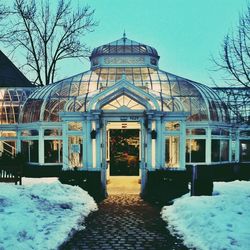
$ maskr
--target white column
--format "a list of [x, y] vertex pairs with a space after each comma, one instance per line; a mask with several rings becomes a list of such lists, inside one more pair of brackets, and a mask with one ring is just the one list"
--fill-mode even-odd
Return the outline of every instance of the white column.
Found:
[[228, 148], [229, 152], [229, 162], [232, 162], [232, 131], [230, 128], [229, 139], [229, 150]]
[[186, 158], [185, 154], [186, 150], [186, 128], [185, 123], [186, 125], [185, 121], [180, 121], [180, 137], [179, 141], [180, 145], [179, 160], [179, 165], [180, 169], [185, 169], [186, 159], [184, 158]]
[[211, 153], [212, 143], [211, 129], [209, 126], [206, 130], [206, 150], [205, 155], [206, 153], [205, 158], [206, 164], [211, 164], [211, 159], [212, 151]]
[[161, 127], [162, 134], [161, 135], [161, 143], [162, 141], [161, 148], [161, 155], [162, 165], [164, 169], [166, 167], [165, 160], [166, 162], [165, 155], [165, 149], [166, 151], [165, 146], [166, 135], [165, 132], [166, 132], [165, 129], [165, 125], [166, 121], [162, 120]]
[[155, 155], [156, 159], [155, 158], [156, 162], [156, 168], [158, 168], [158, 170], [161, 166], [162, 168], [162, 159], [163, 157], [161, 153], [162, 151], [162, 139], [163, 139], [161, 127], [161, 121], [160, 117], [157, 117], [156, 122], [156, 130], [157, 134], [156, 145], [156, 157]]
[[38, 150], [39, 152], [38, 151], [39, 158], [38, 160], [39, 164], [44, 164], [44, 132], [43, 128], [40, 127], [38, 131], [39, 131], [39, 137], [38, 146]]
[[235, 145], [236, 143], [235, 148], [235, 158], [236, 162], [239, 162], [240, 160], [240, 142], [239, 135], [239, 131], [237, 128], [236, 132], [236, 136]]
[[63, 170], [67, 170], [70, 169], [69, 164], [68, 146], [68, 126], [67, 122], [64, 122], [62, 126], [62, 133], [63, 139], [62, 137], [63, 143]]
[[82, 128], [83, 132], [82, 130], [83, 142], [83, 153], [82, 151], [83, 157], [82, 161], [83, 163], [83, 170], [88, 170], [87, 161], [87, 149], [88, 145], [87, 138], [87, 132], [86, 134], [87, 128], [87, 122], [85, 119], [82, 123]]
[[96, 153], [96, 167], [98, 170], [101, 169], [102, 150], [104, 146], [104, 145], [101, 144], [102, 138], [102, 130], [99, 126], [99, 121], [100, 123], [99, 119], [101, 118], [97, 117], [99, 118], [95, 120], [95, 125], [97, 133], [96, 140], [96, 145], [95, 149]]
[[22, 152], [21, 151], [21, 141], [20, 137], [21, 135], [21, 131], [19, 130], [17, 130], [17, 134], [16, 147], [16, 153]]
[[148, 170], [152, 169], [152, 138], [151, 134], [152, 128], [152, 120], [150, 119], [148, 119], [148, 129], [146, 129], [147, 137], [147, 168]]
[[86, 130], [86, 134], [87, 148], [86, 161], [88, 170], [93, 170], [92, 151], [92, 141], [90, 135], [92, 128], [91, 120], [89, 116], [87, 119]]

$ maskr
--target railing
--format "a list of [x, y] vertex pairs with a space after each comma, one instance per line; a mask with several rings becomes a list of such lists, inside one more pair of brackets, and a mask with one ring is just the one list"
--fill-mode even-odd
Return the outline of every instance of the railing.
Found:
[[7, 166], [9, 167], [1, 166], [0, 167], [0, 182], [15, 183], [15, 185], [17, 185], [19, 181], [20, 186], [22, 183], [22, 171], [21, 167], [16, 167]]

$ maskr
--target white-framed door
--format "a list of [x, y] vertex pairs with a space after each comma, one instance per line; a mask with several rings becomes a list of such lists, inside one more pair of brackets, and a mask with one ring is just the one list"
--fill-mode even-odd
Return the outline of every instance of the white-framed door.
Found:
[[[129, 117], [125, 120], [124, 115], [123, 118], [116, 116], [118, 117], [108, 117], [102, 118], [102, 125], [103, 123], [102, 132], [102, 143], [101, 141], [102, 149], [102, 183], [105, 188], [106, 192], [107, 190], [106, 184], [110, 177], [110, 154], [113, 154], [110, 151], [110, 129], [138, 129], [139, 135], [139, 174], [138, 179], [141, 179], [141, 191], [145, 183], [146, 173], [146, 167], [147, 165], [145, 161], [146, 160], [147, 144], [146, 140], [147, 140], [146, 130], [144, 126], [144, 117], [140, 117], [134, 122], [135, 117]], [[125, 121], [121, 121], [122, 118]]]

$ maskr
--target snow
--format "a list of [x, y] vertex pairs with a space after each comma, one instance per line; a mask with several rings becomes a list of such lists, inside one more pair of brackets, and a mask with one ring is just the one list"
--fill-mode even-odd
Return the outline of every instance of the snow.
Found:
[[235, 181], [233, 182], [225, 183], [219, 182], [214, 184], [214, 191], [213, 196], [193, 196], [185, 195], [175, 200], [173, 205], [169, 206], [165, 206], [162, 210], [162, 218], [168, 223], [168, 227], [172, 233], [183, 237], [184, 243], [187, 247], [192, 247], [203, 250], [209, 249], [217, 250], [221, 249], [240, 250], [250, 249], [250, 182], [242, 181]]
[[76, 230], [83, 229], [82, 223], [85, 217], [92, 211], [97, 210], [97, 206], [92, 197], [89, 196], [87, 192], [78, 187], [62, 184], [55, 178], [45, 178], [37, 179], [23, 178], [23, 186], [13, 185], [15, 184], [0, 183], [0, 249], [17, 249], [21, 250], [38, 249], [55, 249], [63, 243]]

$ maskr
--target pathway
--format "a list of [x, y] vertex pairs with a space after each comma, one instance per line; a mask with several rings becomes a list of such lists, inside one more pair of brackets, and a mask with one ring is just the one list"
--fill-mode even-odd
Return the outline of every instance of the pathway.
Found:
[[76, 249], [94, 249], [98, 250], [105, 249], [105, 250], [112, 249], [116, 250], [131, 249], [141, 250], [144, 249], [152, 250], [157, 249], [164, 249], [168, 250], [177, 249], [188, 249], [182, 245], [181, 240], [174, 237], [169, 233], [164, 222], [160, 217], [160, 208], [151, 205], [141, 199], [138, 195], [128, 194], [121, 194], [119, 195], [111, 195], [99, 204], [99, 210], [89, 216], [86, 220], [86, 229], [82, 231], [77, 232], [70, 241], [65, 244], [60, 248], [61, 250]]

